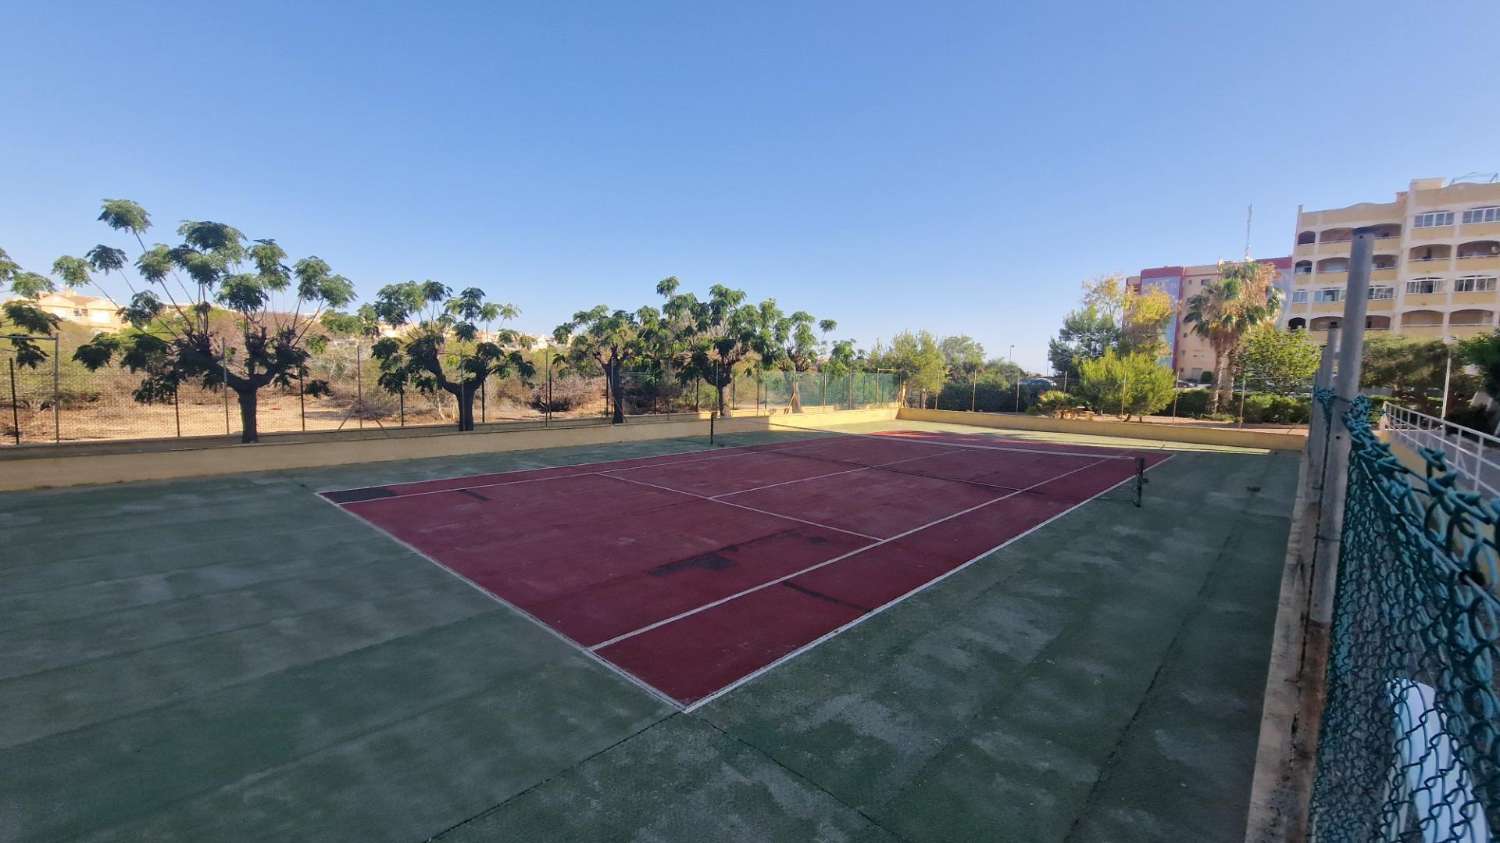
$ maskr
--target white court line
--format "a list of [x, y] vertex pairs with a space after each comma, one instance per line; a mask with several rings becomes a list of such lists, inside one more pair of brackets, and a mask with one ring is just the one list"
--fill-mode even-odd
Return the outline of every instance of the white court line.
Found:
[[930, 454], [918, 457], [911, 457], [879, 464], [866, 466], [860, 466], [855, 468], [778, 482], [756, 487], [711, 496], [707, 499], [719, 501], [724, 498], [802, 482], [855, 473], [877, 469], [908, 462], [931, 459], [941, 456], [940, 454]]
[[[641, 627], [594, 645], [590, 649], [596, 651], [622, 641], [699, 613], [802, 575], [828, 566], [858, 554], [881, 546], [944, 522], [975, 511], [1087, 469], [1107, 462], [1109, 458], [1104, 458], [1036, 483], [1031, 486], [1002, 495], [931, 521], [890, 537], [804, 568]], [[726, 501], [714, 502], [736, 505]]]
[[[855, 432], [839, 433], [838, 436], [868, 438], [886, 442], [901, 442], [933, 446], [942, 446], [966, 449], [1005, 451], [1100, 459], [1100, 453], [1063, 451], [1000, 445], [987, 445], [927, 440], [899, 437], [900, 430], [887, 433], [859, 433]], [[1166, 450], [1161, 448], [1134, 447], [1129, 449], [1113, 446], [1101, 446], [1101, 448], [1115, 451], [1130, 450]], [[1122, 454], [1114, 454], [1103, 459], [1130, 459], [1134, 456]]]
[[[776, 453], [806, 446], [821, 441], [826, 441], [831, 437], [819, 437], [809, 440], [793, 442], [781, 447], [771, 448], [764, 444], [727, 447], [710, 451], [706, 449], [673, 452], [645, 457], [631, 457], [609, 460], [515, 469], [470, 476], [498, 476], [527, 472], [608, 465], [612, 463], [661, 457], [664, 461], [645, 465], [605, 470], [619, 472], [667, 466], [683, 465], [760, 453]], [[364, 503], [394, 500], [429, 495], [588, 476], [602, 473], [597, 469], [530, 479], [490, 482], [458, 487], [395, 494], [390, 496], [359, 501], [350, 501], [347, 503]], [[451, 476], [424, 481], [405, 481], [397, 483], [316, 491], [320, 496], [345, 492], [388, 487], [394, 485], [408, 485], [457, 479]], [[698, 453], [708, 453], [711, 455], [689, 460], [670, 460], [665, 458]], [[763, 448], [759, 451], [742, 451], [749, 448]], [[730, 450], [740, 450], [732, 454], [721, 453]]]
[[714, 498], [695, 493], [612, 474], [598, 473], [597, 476], [612, 479], [696, 498], [706, 501], [817, 527], [824, 529], [853, 535], [877, 542], [882, 541], [879, 537], [774, 512]]
[[[896, 605], [934, 586], [996, 552], [1065, 516], [1082, 506], [1136, 478], [1127, 477], [1120, 481], [1065, 510], [1040, 522], [1024, 531], [981, 553], [960, 565], [873, 609], [820, 636], [765, 665], [682, 708], [683, 713], [690, 713], [772, 670], [779, 666]], [[1147, 467], [1148, 471], [1175, 458], [1175, 453], [1169, 455], [1159, 462]]]
[[[433, 558], [424, 552], [376, 524], [347, 509], [343, 505], [324, 499], [325, 502], [357, 521], [380, 532], [393, 541], [501, 605], [515, 612], [581, 652], [591, 659], [667, 704], [675, 710], [682, 710], [683, 705], [665, 693], [608, 660], [603, 658], [530, 613]], [[314, 497], [323, 498], [315, 493]]]

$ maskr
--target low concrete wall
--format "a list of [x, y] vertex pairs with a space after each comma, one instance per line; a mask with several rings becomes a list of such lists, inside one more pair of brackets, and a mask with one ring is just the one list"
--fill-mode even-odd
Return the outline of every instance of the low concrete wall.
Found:
[[[65, 451], [51, 452], [42, 447], [0, 455], [0, 491], [206, 476], [507, 451], [529, 450], [669, 438], [708, 437], [708, 415], [684, 414], [662, 421], [638, 418], [621, 425], [594, 424], [568, 427], [507, 429], [496, 426], [467, 433], [444, 429], [407, 429], [385, 433], [365, 431], [356, 436], [305, 434], [281, 440], [267, 436], [258, 444], [184, 440], [169, 448], [163, 443], [100, 443], [93, 449], [87, 445], [62, 446]], [[747, 433], [779, 428], [817, 428], [894, 419], [895, 408], [866, 410], [745, 416], [717, 420], [715, 429], [724, 433]]]
[[1117, 421], [1058, 419], [1041, 416], [902, 408], [896, 418], [903, 420], [937, 422], [1006, 429], [1128, 438], [1210, 445], [1244, 447], [1286, 451], [1301, 451], [1306, 445], [1305, 435], [1254, 430], [1237, 430]]

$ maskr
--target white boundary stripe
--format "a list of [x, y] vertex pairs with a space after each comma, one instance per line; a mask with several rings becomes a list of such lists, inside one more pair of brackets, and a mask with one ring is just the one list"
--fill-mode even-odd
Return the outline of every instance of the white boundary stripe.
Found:
[[[842, 437], [852, 437], [869, 438], [890, 442], [901, 442], [933, 446], [971, 449], [1005, 451], [1101, 459], [1099, 453], [1077, 452], [1004, 445], [989, 445], [927, 440], [895, 436], [903, 431], [892, 431], [888, 433], [867, 433], [849, 432], [836, 434]], [[1162, 448], [1139, 447], [1125, 448], [1116, 446], [1099, 446], [1100, 448], [1115, 451], [1144, 450], [1166, 450]], [[1102, 459], [1134, 459], [1134, 455], [1127, 454], [1112, 454]], [[800, 428], [786, 427], [776, 429], [795, 430]]]
[[879, 537], [812, 521], [715, 498], [635, 479], [598, 472], [596, 476], [612, 479], [691, 497], [710, 502], [821, 528], [827, 530], [849, 534], [877, 542], [882, 541]]
[[[772, 454], [808, 445], [813, 441], [824, 441], [831, 437], [819, 437], [810, 441], [798, 441], [774, 448], [765, 447], [764, 443], [755, 445], [733, 446], [712, 450], [706, 449], [672, 452], [646, 457], [631, 457], [609, 460], [515, 469], [469, 476], [501, 476], [518, 473], [599, 466], [620, 462], [661, 457], [665, 461], [646, 465], [602, 470], [621, 472], [668, 466], [682, 465], [761, 453]], [[580, 477], [601, 474], [600, 469], [528, 479], [490, 482], [457, 487], [394, 494], [389, 496], [347, 503], [366, 503], [374, 501], [384, 501], [428, 495]], [[316, 494], [323, 496], [345, 492], [384, 488], [394, 485], [408, 485], [457, 479], [466, 475], [457, 475], [425, 481], [403, 481], [397, 483], [336, 489], [317, 490]], [[700, 453], [709, 454], [698, 459], [684, 460], [669, 460], [665, 458]], [[749, 448], [763, 448], [759, 451], [743, 451]], [[725, 454], [727, 450], [737, 450], [737, 453]]]
[[1018, 495], [1042, 485], [1053, 482], [1104, 463], [1108, 459], [1101, 459], [1047, 479], [1024, 489], [1013, 491], [925, 523], [890, 537], [820, 562], [805, 568], [759, 584], [619, 635], [594, 645], [590, 649], [595, 651], [683, 619], [810, 572], [820, 569], [934, 526]]
[[[1135, 477], [1127, 477], [1113, 485], [987, 550], [960, 565], [861, 615], [715, 691], [683, 707], [683, 713], [691, 713], [781, 665], [898, 604], [930, 588], [1011, 544], [1065, 516], [1085, 505], [1131, 481]], [[1147, 467], [1148, 471], [1173, 459], [1176, 454], [1170, 454], [1159, 462]]]
[[617, 665], [601, 657], [540, 619], [431, 557], [417, 548], [379, 526], [346, 509], [343, 505], [324, 499], [322, 500], [356, 521], [381, 533], [393, 541], [497, 603], [525, 618], [617, 675], [622, 677], [679, 712], [683, 709], [683, 704]]

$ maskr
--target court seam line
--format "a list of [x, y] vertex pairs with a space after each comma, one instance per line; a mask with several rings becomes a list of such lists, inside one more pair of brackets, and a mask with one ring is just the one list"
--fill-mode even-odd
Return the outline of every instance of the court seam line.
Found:
[[828, 530], [852, 535], [879, 543], [881, 539], [875, 536], [778, 513], [728, 501], [715, 499], [696, 493], [673, 488], [644, 481], [598, 472], [596, 476], [648, 487], [677, 494], [689, 496], [712, 503], [719, 504], [796, 522]]
[[[1048, 518], [944, 573], [878, 606], [726, 685], [706, 696], [685, 705], [682, 709], [683, 714], [689, 714], [844, 632], [953, 576], [1015, 542], [1070, 514], [1081, 507], [1135, 479], [1127, 476], [1111, 486]], [[1172, 460], [1177, 455], [1173, 453], [1144, 470], [1149, 471]]]
[[[1101, 459], [1036, 483], [1031, 486], [1002, 495], [952, 513], [866, 546], [852, 550], [802, 569], [765, 582], [622, 634], [590, 647], [596, 651], [716, 607], [737, 599], [844, 560], [858, 554], [881, 546], [1034, 489], [1104, 463], [1108, 459]], [[715, 501], [732, 505], [725, 501]]]
[[[350, 503], [365, 503], [429, 495], [581, 477], [601, 474], [605, 471], [631, 471], [649, 468], [682, 465], [741, 456], [751, 453], [774, 453], [790, 450], [836, 437], [816, 437], [810, 440], [790, 443], [783, 447], [747, 452], [740, 449], [762, 447], [761, 444], [730, 446], [715, 450], [712, 455], [688, 460], [675, 460], [623, 468], [585, 471], [546, 477], [484, 483], [467, 486], [393, 494], [388, 496], [342, 503], [330, 501], [340, 506]], [[618, 459], [518, 469], [502, 472], [490, 472], [493, 476], [534, 471], [548, 471], [556, 469], [582, 468], [656, 457], [632, 457]], [[455, 478], [450, 476], [427, 481], [407, 481], [399, 483], [338, 489], [317, 490], [315, 494], [326, 499], [327, 495], [371, 489], [385, 489], [392, 485], [405, 485], [409, 483], [438, 482]], [[706, 453], [709, 449], [672, 452], [658, 455], [663, 459], [684, 455]], [[739, 449], [738, 453], [728, 454], [720, 452]]]
[[[376, 530], [424, 560], [469, 586], [492, 601], [514, 612], [574, 649], [582, 652], [590, 659], [672, 707], [676, 712], [683, 709], [684, 705], [648, 683], [600, 656], [515, 604], [490, 591], [472, 580], [429, 556], [424, 552], [380, 526], [347, 509], [343, 505], [324, 499], [326, 503], [358, 522]], [[321, 494], [314, 497], [322, 498]]]

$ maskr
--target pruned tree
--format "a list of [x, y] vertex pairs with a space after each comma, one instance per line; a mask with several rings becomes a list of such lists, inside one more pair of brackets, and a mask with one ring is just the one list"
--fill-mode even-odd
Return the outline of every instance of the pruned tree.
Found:
[[566, 349], [566, 361], [578, 369], [588, 361], [598, 365], [603, 373], [611, 399], [612, 423], [623, 424], [624, 416], [621, 372], [624, 364], [640, 355], [643, 346], [641, 321], [636, 314], [623, 310], [611, 310], [604, 304], [592, 309], [575, 313], [573, 319], [558, 326], [553, 333], [554, 342]]
[[1210, 394], [1209, 413], [1217, 413], [1221, 404], [1227, 402], [1233, 388], [1231, 364], [1245, 334], [1257, 325], [1274, 320], [1280, 306], [1280, 290], [1274, 285], [1275, 268], [1270, 264], [1248, 260], [1241, 262], [1221, 262], [1219, 280], [1205, 284], [1203, 290], [1188, 299], [1184, 320], [1196, 334], [1207, 339], [1215, 355], [1214, 388]]
[[754, 309], [751, 315], [752, 331], [752, 346], [764, 370], [781, 372], [787, 383], [790, 411], [796, 413], [803, 412], [800, 391], [800, 374], [815, 370], [825, 343], [818, 332], [825, 336], [838, 327], [834, 320], [817, 320], [804, 310], [785, 315], [773, 299], [767, 299]]
[[920, 404], [925, 407], [927, 402], [927, 396], [940, 390], [947, 374], [946, 363], [937, 339], [928, 331], [923, 330], [916, 333], [905, 331], [897, 334], [874, 362], [878, 368], [893, 370], [899, 377], [901, 386], [898, 402], [904, 405], [911, 390], [917, 390]]
[[736, 369], [754, 354], [755, 328], [755, 307], [744, 304], [745, 292], [714, 284], [706, 301], [691, 300], [687, 358], [693, 373], [716, 391], [717, 412], [722, 417], [732, 416], [732, 408], [726, 405], [725, 391], [733, 381]]
[[[197, 382], [210, 389], [229, 389], [236, 393], [241, 421], [241, 442], [258, 441], [257, 406], [259, 391], [269, 385], [289, 387], [293, 379], [304, 377], [311, 349], [321, 336], [314, 332], [324, 307], [342, 307], [354, 298], [353, 284], [318, 257], [305, 257], [288, 267], [286, 252], [271, 238], [250, 241], [237, 229], [221, 222], [185, 221], [177, 230], [181, 244], [145, 246], [142, 234], [151, 227], [147, 212], [130, 200], [105, 200], [99, 219], [118, 231], [131, 231], [142, 251], [134, 265], [147, 286], [139, 290], [127, 281], [133, 296], [119, 311], [132, 328], [115, 334], [100, 334], [74, 351], [74, 359], [93, 371], [117, 359], [130, 371], [144, 375], [133, 396], [143, 404], [172, 400], [182, 383]], [[102, 244], [88, 251], [86, 260], [64, 256], [56, 264], [72, 286], [93, 282], [88, 270], [123, 274], [127, 258], [122, 250]]]
[[55, 283], [46, 276], [24, 270], [0, 248], [0, 293], [8, 289], [18, 298], [5, 301], [0, 307], [0, 336], [4, 336], [14, 348], [16, 364], [28, 368], [36, 368], [48, 359], [48, 353], [31, 337], [38, 336], [52, 336], [61, 320], [56, 316], [40, 309], [35, 302], [55, 289]]
[[490, 376], [518, 375], [528, 384], [536, 368], [522, 350], [529, 338], [509, 328], [490, 328], [495, 323], [514, 319], [520, 312], [514, 305], [488, 302], [484, 290], [471, 287], [454, 294], [448, 286], [430, 280], [422, 282], [410, 281], [382, 286], [372, 307], [375, 318], [393, 328], [412, 327], [401, 336], [381, 338], [370, 349], [380, 366], [379, 386], [397, 395], [410, 386], [429, 396], [441, 391], [454, 396], [458, 409], [458, 428], [463, 431], [474, 430], [474, 400]]

